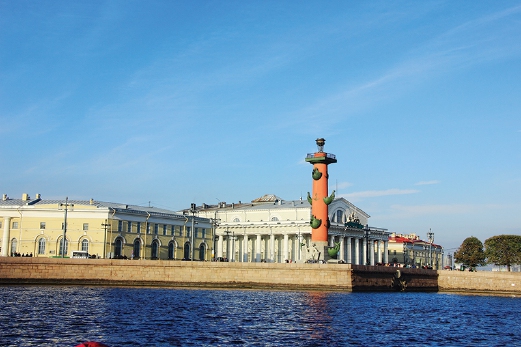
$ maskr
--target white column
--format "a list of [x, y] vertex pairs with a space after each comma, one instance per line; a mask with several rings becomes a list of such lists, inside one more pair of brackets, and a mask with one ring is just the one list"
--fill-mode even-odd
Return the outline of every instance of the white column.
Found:
[[382, 263], [382, 256], [381, 245], [382, 241], [380, 240], [378, 240], [377, 243], [377, 261], [378, 263]]
[[288, 234], [284, 234], [283, 237], [283, 247], [284, 253], [281, 260], [283, 261], [288, 260], [289, 260], [289, 239]]
[[232, 238], [231, 234], [228, 234], [226, 237], [226, 254], [225, 258], [229, 259], [228, 260], [228, 261], [232, 261], [232, 255], [231, 251], [232, 245], [231, 236]]
[[354, 264], [356, 265], [360, 265], [360, 238], [355, 237], [354, 239], [355, 241], [355, 260]]
[[218, 244], [217, 257], [223, 257], [223, 235], [219, 235], [218, 238]]
[[257, 234], [256, 245], [255, 250], [256, 248], [256, 262], [260, 262], [261, 260], [261, 235], [259, 234]]
[[264, 249], [263, 258], [265, 262], [269, 262], [270, 256], [270, 239], [269, 237], [265, 237], [263, 241], [264, 245]]
[[334, 237], [335, 236], [331, 235], [329, 237], [329, 245], [330, 247], [334, 247]]
[[11, 217], [4, 217], [4, 225], [2, 241], [2, 256], [9, 256], [9, 251], [10, 243], [9, 245], [10, 231], [10, 223]]
[[388, 240], [385, 240], [384, 243], [384, 263], [389, 263], [388, 254]]
[[346, 262], [349, 264], [353, 263], [352, 262], [352, 237], [347, 237], [347, 242], [346, 249], [347, 247]]
[[340, 235], [342, 236], [339, 236], [340, 240], [340, 247], [338, 260], [344, 260], [344, 236]]
[[275, 235], [271, 234], [270, 236], [269, 243], [269, 256], [270, 262], [275, 262]]
[[364, 265], [368, 265], [367, 262], [368, 256], [367, 258], [368, 252], [368, 240], [369, 239], [365, 238], [363, 240], [363, 255], [362, 264]]
[[229, 261], [234, 262], [236, 261], [236, 257], [235, 256], [237, 244], [236, 243], [237, 235], [236, 237], [233, 233], [230, 240], [230, 247], [228, 252], [229, 256]]
[[300, 262], [301, 258], [301, 252], [302, 252], [300, 244], [301, 244], [301, 236], [300, 234], [296, 234], [295, 251], [294, 250], [295, 258], [295, 262]]
[[374, 266], [375, 264], [375, 259], [374, 240], [370, 240], [369, 242], [370, 260], [370, 265]]
[[248, 262], [248, 235], [244, 234], [243, 245], [242, 262]]

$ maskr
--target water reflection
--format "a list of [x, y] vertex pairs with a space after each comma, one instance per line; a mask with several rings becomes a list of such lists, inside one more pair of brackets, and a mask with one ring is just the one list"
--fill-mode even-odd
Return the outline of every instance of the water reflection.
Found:
[[458, 345], [488, 346], [493, 345], [516, 345], [521, 334], [521, 327], [512, 323], [521, 313], [521, 300], [516, 298], [470, 296], [424, 293], [342, 293], [218, 290], [197, 290], [154, 288], [105, 288], [101, 287], [13, 286], [0, 288], [0, 341], [2, 346], [72, 346], [90, 340], [103, 341], [112, 347], [121, 346], [225, 346], [236, 345], [259, 346], [304, 346], [411, 345], [453, 346]]

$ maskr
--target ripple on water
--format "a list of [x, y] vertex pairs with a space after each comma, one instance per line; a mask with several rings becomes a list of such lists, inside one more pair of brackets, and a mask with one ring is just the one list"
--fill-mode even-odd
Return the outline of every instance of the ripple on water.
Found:
[[38, 286], [9, 286], [0, 288], [0, 339], [2, 346], [72, 346], [87, 340], [103, 341], [112, 347], [123, 346], [343, 346], [391, 345], [456, 346], [464, 345], [481, 346], [519, 345], [520, 326], [514, 322], [521, 312], [521, 300], [517, 298], [453, 295], [428, 293], [343, 293], [219, 290], [190, 290], [186, 289]]

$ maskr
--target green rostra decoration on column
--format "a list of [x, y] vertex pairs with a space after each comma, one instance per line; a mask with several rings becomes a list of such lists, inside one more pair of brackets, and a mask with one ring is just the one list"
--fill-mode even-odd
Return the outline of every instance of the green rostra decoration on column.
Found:
[[335, 246], [333, 247], [329, 247], [328, 249], [328, 253], [330, 257], [335, 258], [336, 258], [337, 255], [340, 249], [340, 244], [339, 242], [335, 242]]
[[312, 176], [314, 180], [318, 180], [322, 177], [322, 173], [317, 169], [319, 168], [314, 168], [312, 172]]
[[308, 201], [311, 206], [312, 204], [312, 199], [309, 192], [307, 194], [307, 201]]
[[313, 229], [315, 229], [319, 228], [322, 222], [322, 220], [320, 219], [315, 218], [315, 217], [313, 214], [311, 217], [310, 224]]
[[324, 197], [323, 200], [326, 205], [328, 205], [334, 200], [335, 196], [335, 190], [333, 190], [333, 191], [329, 197]]

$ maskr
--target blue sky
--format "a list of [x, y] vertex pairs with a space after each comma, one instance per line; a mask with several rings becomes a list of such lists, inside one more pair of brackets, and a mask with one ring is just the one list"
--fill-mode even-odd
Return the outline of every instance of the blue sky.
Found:
[[306, 154], [316, 151], [315, 138], [326, 138], [325, 151], [336, 155], [339, 162], [329, 167], [331, 188], [371, 215], [370, 225], [401, 233], [416, 233], [424, 239], [431, 228], [437, 242], [449, 250], [471, 235], [483, 240], [497, 234], [521, 233], [521, 1], [15, 1], [0, 1], [0, 132], [1, 192], [13, 197], [39, 193], [45, 198], [90, 199], [180, 209], [191, 204], [249, 201], [265, 194], [275, 194], [286, 200], [297, 199], [311, 190], [311, 165], [304, 161]]

